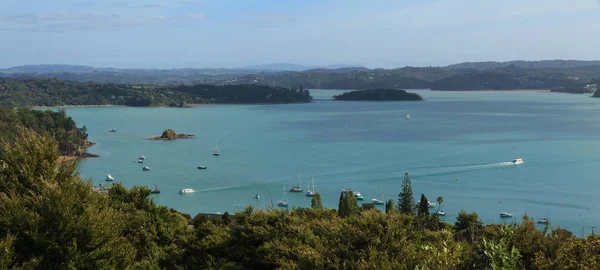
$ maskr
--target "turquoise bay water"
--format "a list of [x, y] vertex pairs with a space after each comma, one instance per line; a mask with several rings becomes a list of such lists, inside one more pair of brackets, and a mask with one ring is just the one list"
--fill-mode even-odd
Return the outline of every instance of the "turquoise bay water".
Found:
[[[459, 210], [476, 211], [485, 223], [501, 223], [500, 211], [512, 212], [518, 220], [525, 213], [536, 218], [548, 217], [553, 225], [569, 229], [579, 235], [582, 227], [589, 233], [589, 226], [600, 225], [597, 169], [600, 165], [600, 100], [581, 95], [545, 93], [469, 92], [441, 92], [418, 90], [427, 102], [335, 102], [329, 97], [342, 91], [313, 90], [314, 102], [307, 104], [269, 105], [206, 105], [188, 109], [111, 107], [69, 108], [67, 112], [78, 124], [87, 126], [91, 140], [98, 144], [89, 151], [102, 157], [81, 161], [80, 172], [96, 184], [104, 183], [105, 174], [109, 173], [126, 186], [144, 185], [153, 188], [157, 183], [162, 194], [152, 196], [156, 202], [193, 215], [200, 212], [211, 213], [240, 210], [250, 204], [257, 208], [266, 208], [287, 196], [290, 206], [310, 207], [310, 199], [302, 194], [283, 192], [283, 184], [288, 188], [296, 183], [297, 170], [305, 186], [315, 176], [317, 191], [321, 193], [326, 207], [337, 208], [340, 189], [349, 188], [362, 193], [366, 203], [378, 196], [380, 184], [386, 199], [396, 199], [405, 171], [411, 176], [416, 200], [424, 192], [431, 202], [439, 196], [444, 196], [445, 220], [453, 222]], [[146, 137], [158, 135], [168, 127], [178, 132], [196, 134], [196, 139], [172, 141], [149, 141]], [[195, 194], [180, 195], [177, 191], [187, 187], [195, 189]], [[211, 156], [218, 137], [221, 157]], [[518, 156], [526, 162], [517, 166], [507, 163]], [[139, 155], [147, 156], [145, 164], [135, 163]], [[197, 170], [199, 164], [207, 164], [208, 170]], [[143, 164], [149, 166], [152, 171], [142, 172]], [[256, 193], [262, 195], [260, 200], [253, 199]], [[109, 133], [110, 128], [116, 128], [119, 132]], [[404, 119], [408, 112], [413, 119]]]

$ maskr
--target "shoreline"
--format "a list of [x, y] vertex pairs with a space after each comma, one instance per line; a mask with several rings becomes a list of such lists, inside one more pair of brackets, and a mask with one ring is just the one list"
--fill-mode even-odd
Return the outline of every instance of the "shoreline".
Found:
[[53, 109], [58, 108], [71, 108], [90, 107], [128, 107], [124, 105], [115, 105], [109, 104], [107, 105], [70, 105], [52, 106], [33, 106], [29, 108], [35, 109], [39, 109], [48, 108], [48, 109], [53, 108]]
[[99, 155], [95, 154], [84, 153], [84, 154], [77, 156], [64, 156], [62, 155], [57, 158], [56, 162], [60, 164], [73, 161], [76, 161], [87, 158], [96, 158], [100, 157]]
[[507, 92], [526, 93], [553, 93], [552, 90], [538, 89], [530, 89], [532, 90], [524, 89], [518, 89], [516, 90], [431, 90], [429, 91], [444, 92], [471, 92], [475, 93], [490, 92]]

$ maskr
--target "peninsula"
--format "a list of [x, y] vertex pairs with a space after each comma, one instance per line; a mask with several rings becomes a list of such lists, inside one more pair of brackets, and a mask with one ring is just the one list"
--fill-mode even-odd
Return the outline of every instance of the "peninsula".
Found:
[[423, 101], [423, 98], [419, 95], [415, 93], [410, 93], [404, 90], [394, 89], [369, 89], [365, 90], [360, 90], [348, 92], [332, 97], [336, 100], [351, 101]]
[[142, 85], [107, 83], [62, 81], [54, 78], [40, 79], [27, 78], [27, 79], [0, 78], [0, 106], [13, 107], [29, 107], [40, 106], [44, 107], [63, 106], [119, 105], [137, 107], [155, 107], [159, 106], [186, 107], [186, 104], [271, 104], [294, 103], [306, 103], [312, 100], [309, 91], [301, 88], [290, 88], [251, 84], [235, 85], [206, 85], [202, 84], [192, 85]]

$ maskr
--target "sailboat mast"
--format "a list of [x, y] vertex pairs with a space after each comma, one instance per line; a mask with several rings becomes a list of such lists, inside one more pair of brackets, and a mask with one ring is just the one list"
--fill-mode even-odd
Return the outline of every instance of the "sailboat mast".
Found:
[[312, 192], [315, 193], [316, 192], [315, 190], [314, 181], [315, 183], [314, 178], [314, 174], [312, 177]]

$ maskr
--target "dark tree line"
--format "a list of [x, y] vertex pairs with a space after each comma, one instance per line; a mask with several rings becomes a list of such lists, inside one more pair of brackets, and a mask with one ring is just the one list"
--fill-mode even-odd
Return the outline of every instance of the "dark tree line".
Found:
[[227, 85], [223, 86], [209, 85], [174, 86], [116, 84], [112, 83], [76, 82], [63, 81], [56, 79], [0, 79], [0, 106], [18, 107], [23, 106], [99, 105], [152, 106], [165, 106], [182, 107], [186, 104], [221, 103], [244, 103], [248, 104], [261, 103], [295, 103], [310, 102], [312, 98], [307, 90], [299, 89], [292, 90], [287, 88], [255, 85]]

